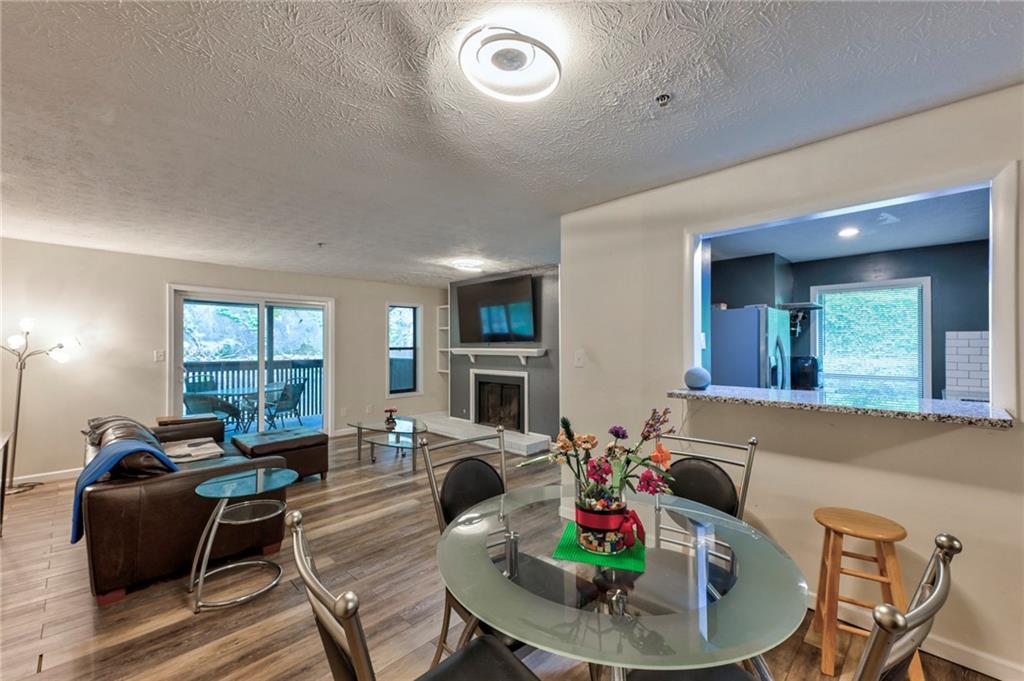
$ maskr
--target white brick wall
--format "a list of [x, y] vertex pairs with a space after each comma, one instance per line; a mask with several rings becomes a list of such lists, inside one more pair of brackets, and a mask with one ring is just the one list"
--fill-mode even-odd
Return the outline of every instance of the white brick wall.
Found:
[[946, 387], [943, 395], [945, 399], [989, 400], [989, 331], [947, 331], [945, 337], [945, 367]]

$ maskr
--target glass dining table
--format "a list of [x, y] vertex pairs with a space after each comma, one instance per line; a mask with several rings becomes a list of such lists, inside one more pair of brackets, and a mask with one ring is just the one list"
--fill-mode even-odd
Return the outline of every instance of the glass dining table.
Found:
[[628, 501], [646, 527], [645, 563], [643, 573], [554, 559], [552, 555], [572, 511], [573, 488], [555, 485], [514, 490], [481, 503], [460, 515], [445, 529], [437, 548], [438, 568], [448, 590], [476, 618], [512, 638], [551, 653], [611, 668], [615, 679], [625, 679], [628, 669], [671, 670], [706, 668], [749, 660], [762, 680], [772, 675], [760, 655], [784, 642], [800, 625], [806, 613], [807, 582], [795, 563], [771, 538], [744, 522], [698, 503], [672, 496], [630, 496]]

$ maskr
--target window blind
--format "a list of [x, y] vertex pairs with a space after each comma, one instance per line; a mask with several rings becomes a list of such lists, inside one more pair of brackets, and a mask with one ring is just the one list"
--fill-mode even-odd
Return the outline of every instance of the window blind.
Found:
[[922, 285], [913, 284], [867, 288], [854, 284], [850, 288], [832, 287], [818, 293], [818, 301], [823, 307], [819, 314], [817, 342], [826, 389], [834, 388], [882, 390], [894, 397], [923, 397], [925, 388], [925, 357], [924, 298]]

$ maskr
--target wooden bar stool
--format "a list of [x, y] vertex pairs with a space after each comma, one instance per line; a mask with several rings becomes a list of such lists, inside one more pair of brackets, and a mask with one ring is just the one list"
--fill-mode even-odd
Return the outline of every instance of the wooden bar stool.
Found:
[[[907, 598], [895, 549], [895, 543], [906, 538], [907, 532], [901, 525], [884, 517], [853, 509], [833, 507], [815, 509], [814, 519], [825, 528], [815, 609], [812, 627], [821, 633], [821, 673], [831, 676], [835, 675], [837, 632], [840, 630], [866, 638], [870, 632], [838, 621], [838, 607], [839, 601], [872, 611], [876, 604], [841, 595], [839, 591], [840, 574], [880, 583], [883, 601], [905, 612], [907, 608]], [[875, 556], [843, 549], [843, 540], [846, 535], [875, 543]], [[877, 572], [868, 572], [841, 565], [843, 557], [877, 565]], [[910, 681], [925, 681], [919, 656], [916, 652], [909, 671]]]

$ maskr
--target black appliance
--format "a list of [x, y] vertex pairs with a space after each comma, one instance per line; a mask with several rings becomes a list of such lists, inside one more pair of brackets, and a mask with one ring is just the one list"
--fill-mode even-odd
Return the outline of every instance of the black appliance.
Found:
[[791, 358], [791, 384], [793, 389], [798, 390], [809, 390], [818, 389], [822, 387], [821, 373], [818, 358], [813, 356], [795, 356]]
[[459, 327], [459, 342], [466, 343], [509, 342], [535, 341], [535, 332], [532, 278], [529, 274], [483, 282], [456, 286]]

